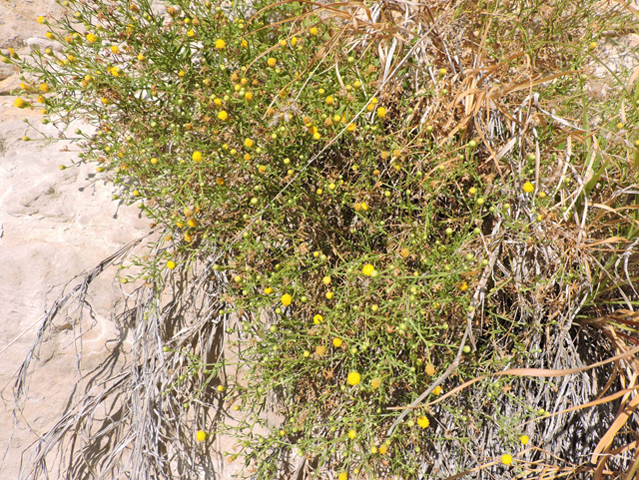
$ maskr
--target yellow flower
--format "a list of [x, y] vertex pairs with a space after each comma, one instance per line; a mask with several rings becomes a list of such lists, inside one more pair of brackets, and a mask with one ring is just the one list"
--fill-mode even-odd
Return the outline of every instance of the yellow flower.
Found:
[[329, 285], [331, 282], [331, 277], [327, 276], [323, 277], [322, 281], [325, 285]]
[[526, 193], [530, 193], [534, 191], [535, 187], [530, 182], [526, 182], [522, 187], [524, 192]]
[[46, 34], [45, 35], [47, 39], [51, 39], [50, 40], [54, 38], [54, 34], [51, 32], [46, 32]]
[[347, 381], [350, 385], [354, 386], [360, 383], [361, 378], [359, 373], [354, 371], [348, 374]]
[[17, 98], [14, 102], [14, 107], [17, 108], [23, 108], [27, 105], [25, 101], [20, 98]]
[[326, 347], [321, 345], [317, 347], [316, 346], [315, 353], [319, 356], [323, 356], [326, 351]]
[[252, 148], [254, 144], [254, 141], [251, 139], [248, 138], [244, 140], [244, 144], [245, 148]]
[[41, 26], [44, 23], [45, 19], [43, 16], [39, 16], [37, 17], [37, 21]]
[[253, 94], [250, 92], [246, 92], [245, 94], [245, 98], [247, 101], [251, 101], [253, 97]]
[[321, 138], [321, 134], [319, 132], [315, 132], [313, 135], [313, 137], [315, 140], [319, 140]]
[[192, 155], [192, 157], [193, 161], [198, 162], [200, 162], [202, 159], [203, 158], [201, 152], [197, 151], [195, 151]]
[[435, 395], [440, 395], [442, 391], [442, 390], [441, 386], [437, 386], [433, 391], [434, 396]]
[[287, 294], [285, 294], [281, 297], [281, 301], [283, 305], [287, 306], [291, 305], [292, 301], [292, 299], [291, 295]]
[[259, 165], [258, 168], [259, 173], [264, 174], [266, 172], [267, 168], [267, 167], [263, 165]]
[[352, 132], [356, 130], [356, 125], [352, 123], [350, 123], [347, 127], [347, 131]]
[[110, 49], [113, 54], [118, 54], [119, 52], [119, 47], [116, 45], [112, 46], [111, 45]]
[[341, 472], [338, 476], [338, 480], [348, 480], [348, 473], [346, 472]]
[[445, 68], [441, 68], [439, 72], [439, 75], [442, 76], [446, 75], [447, 71]]
[[334, 347], [338, 348], [342, 346], [343, 342], [341, 338], [336, 337], [333, 339], [333, 343]]
[[433, 365], [433, 364], [429, 363], [431, 364], [427, 364], [425, 368], [425, 373], [429, 376], [433, 376], [435, 373], [435, 369]]
[[228, 115], [226, 111], [220, 111], [218, 115], [218, 119], [223, 120], [221, 121], [225, 121], [228, 119]]
[[380, 118], [384, 118], [386, 115], [386, 109], [383, 107], [379, 107], [377, 110], [377, 116]]
[[295, 47], [296, 46], [298, 41], [297, 37], [292, 37], [290, 41], [292, 47]]
[[468, 284], [464, 281], [463, 280], [459, 286], [459, 289], [464, 292], [464, 291], [468, 290]]
[[194, 228], [196, 228], [198, 225], [198, 221], [194, 218], [190, 218], [187, 223], [189, 227]]
[[357, 434], [356, 430], [351, 429], [348, 433], [348, 437], [351, 439], [354, 439], [357, 435]]
[[244, 48], [248, 47], [248, 43], [244, 38], [241, 42], [240, 46]]
[[267, 62], [268, 66], [273, 68], [274, 67], [276, 66], [277, 60], [274, 58], [272, 57], [267, 60]]
[[[251, 156], [250, 154], [246, 153], [245, 153], [243, 157], [245, 161], [250, 161], [252, 157]], [[259, 167], [259, 169], [260, 173], [264, 173], [266, 171], [266, 167]]]
[[214, 100], [214, 104], [219, 107], [222, 105], [222, 100], [218, 98], [215, 98]]
[[224, 185], [224, 179], [222, 177], [218, 177], [216, 180], [217, 185], [222, 186]]
[[510, 465], [512, 462], [512, 456], [508, 454], [505, 454], [501, 456], [501, 462], [505, 465]]
[[529, 440], [529, 437], [527, 435], [523, 435], [519, 438], [521, 442], [524, 445], [528, 444]]
[[366, 110], [370, 112], [373, 112], [375, 109], [375, 105], [372, 103], [371, 103], [367, 105]]
[[282, 48], [284, 48], [288, 45], [287, 44], [286, 40], [282, 40], [279, 42], [279, 46]]
[[223, 50], [225, 48], [226, 44], [226, 42], [225, 41], [221, 39], [217, 39], [215, 42], [215, 48], [219, 50]]
[[425, 429], [429, 427], [430, 423], [427, 417], [425, 416], [421, 416], [423, 417], [419, 417], [417, 421], [418, 425], [422, 428]]
[[97, 36], [91, 33], [88, 33], [86, 37], [87, 41], [92, 44], [96, 42], [98, 38], [97, 37]]
[[371, 276], [372, 274], [375, 270], [374, 266], [371, 264], [367, 264], [363, 266], [362, 273], [366, 276]]
[[174, 261], [170, 260], [166, 263], [166, 267], [170, 270], [172, 270], [176, 267], [176, 263]]
[[199, 430], [196, 435], [197, 440], [201, 442], [205, 441], [205, 440], [207, 437], [207, 433], [201, 430]]
[[329, 105], [334, 105], [335, 101], [333, 97], [332, 96], [328, 96], [325, 100], [326, 104]]
[[267, 287], [264, 289], [264, 293], [267, 295], [271, 294], [273, 292], [273, 288], [271, 287]]
[[381, 455], [385, 455], [386, 454], [388, 450], [388, 446], [386, 444], [383, 444], [379, 447], [379, 451]]
[[309, 31], [309, 33], [313, 36], [317, 36], [318, 34], [319, 33], [317, 28], [315, 27], [311, 27]]
[[380, 387], [381, 381], [381, 379], [380, 378], [376, 378], [372, 380], [371, 384], [371, 388], [374, 390]]
[[324, 319], [322, 315], [318, 314], [316, 314], [313, 319], [315, 325], [322, 323], [322, 322]]
[[184, 71], [182, 70], [180, 70], [178, 74], [179, 77], [184, 77], [186, 75]]
[[193, 30], [189, 30], [187, 33], [188, 38], [189, 37], [193, 37], [195, 36], [195, 32]]
[[330, 291], [326, 293], [325, 296], [328, 300], [331, 300], [333, 298], [334, 294], [334, 293]]

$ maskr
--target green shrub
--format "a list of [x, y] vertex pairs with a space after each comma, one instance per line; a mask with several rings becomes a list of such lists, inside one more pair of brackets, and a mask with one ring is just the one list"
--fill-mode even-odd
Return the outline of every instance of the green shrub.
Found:
[[[461, 1], [406, 19], [403, 4], [318, 5], [302, 2], [220, 5], [186, 0], [159, 13], [147, 2], [63, 1], [70, 14], [52, 25], [51, 36], [61, 43], [64, 54], [35, 50], [29, 61], [6, 57], [31, 74], [24, 89], [55, 125], [81, 118], [96, 132], [76, 132], [83, 156], [116, 185], [116, 199], [137, 204], [163, 236], [139, 274], [159, 299], [175, 274], [194, 285], [212, 275], [222, 305], [215, 315], [237, 314], [237, 321], [224, 322], [226, 338], [235, 338], [223, 356], [212, 356], [164, 330], [162, 355], [183, 358], [183, 370], [163, 393], [188, 408], [217, 398], [237, 407], [236, 422], [204, 424], [197, 418], [198, 440], [224, 433], [238, 437], [238, 449], [229, 456], [246, 462], [245, 476], [270, 479], [283, 474], [298, 453], [312, 473], [374, 477], [425, 478], [480, 467], [508, 477], [535, 469], [533, 462], [543, 458], [561, 473], [566, 464], [522, 445], [530, 438], [541, 445], [560, 429], [539, 420], [558, 407], [548, 383], [521, 375], [490, 377], [441, 401], [442, 396], [465, 381], [518, 365], [540, 368], [568, 368], [576, 365], [550, 350], [565, 347], [565, 336], [578, 314], [588, 318], [637, 307], [637, 261], [627, 277], [612, 266], [637, 246], [637, 198], [628, 195], [637, 173], [637, 103], [624, 88], [618, 94], [626, 103], [590, 101], [576, 72], [591, 58], [582, 23], [598, 18], [595, 1], [571, 11], [569, 2], [551, 2], [574, 13], [562, 20], [546, 18], [554, 28], [535, 34], [535, 18], [551, 15], [545, 8]], [[569, 463], [596, 446], [600, 429], [578, 446], [571, 439], [557, 440]], [[597, 31], [630, 21], [617, 10]], [[512, 28], [491, 22], [490, 10], [513, 19]], [[281, 414], [283, 423], [275, 425], [262, 413], [270, 405]], [[185, 390], [178, 385], [197, 376], [201, 386]], [[626, 212], [615, 221], [609, 212], [635, 208], [635, 219]], [[619, 245], [617, 250], [596, 249], [597, 241]], [[586, 386], [577, 395], [584, 400], [596, 393]], [[602, 115], [596, 128], [588, 122], [595, 115]], [[621, 454], [619, 467], [627, 466], [630, 458]], [[225, 375], [231, 365], [243, 375]], [[604, 346], [595, 359], [607, 358]]]

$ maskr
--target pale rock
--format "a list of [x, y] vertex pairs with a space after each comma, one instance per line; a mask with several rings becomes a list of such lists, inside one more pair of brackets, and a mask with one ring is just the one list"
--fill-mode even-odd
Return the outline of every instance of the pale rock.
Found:
[[[27, 458], [35, 440], [49, 430], [65, 411], [80, 371], [87, 372], [101, 364], [110, 352], [105, 345], [118, 336], [110, 314], [114, 303], [123, 301], [120, 285], [113, 282], [118, 269], [111, 267], [95, 280], [89, 299], [94, 309], [94, 318], [87, 314], [83, 323], [83, 356], [80, 365], [76, 367], [74, 332], [66, 319], [60, 318], [47, 336], [30, 373], [28, 398], [21, 416], [13, 417], [13, 377], [31, 345], [44, 314], [70, 280], [93, 267], [127, 243], [148, 234], [150, 221], [140, 216], [138, 208], [124, 206], [112, 201], [112, 187], [95, 174], [95, 165], [77, 165], [77, 148], [67, 140], [47, 142], [24, 122], [25, 118], [48, 136], [58, 137], [59, 133], [55, 126], [41, 124], [42, 115], [37, 108], [16, 109], [12, 105], [17, 97], [8, 95], [20, 87], [20, 79], [13, 66], [0, 64], [0, 213], [0, 303], [3, 307], [0, 323], [0, 353], [3, 367], [0, 371], [2, 406], [0, 410], [0, 479], [17, 479], [21, 462]], [[59, 15], [61, 9], [51, 0], [0, 2], [0, 47], [5, 55], [11, 46], [23, 57], [33, 46], [59, 48], [43, 37], [47, 28], [35, 22], [38, 15], [52, 13]], [[27, 134], [33, 141], [25, 142], [20, 139]], [[70, 167], [60, 171], [59, 164]]]
[[38, 48], [42, 50], [49, 48], [56, 51], [62, 51], [63, 49], [61, 43], [57, 42], [44, 38], [34, 37], [26, 39], [25, 44], [29, 46], [31, 49]]
[[[15, 73], [1, 81], [0, 82], [0, 95], [9, 95], [13, 91], [17, 91], [20, 87], [21, 81], [18, 74]], [[1, 75], [1, 69], [0, 71], [0, 77]]]

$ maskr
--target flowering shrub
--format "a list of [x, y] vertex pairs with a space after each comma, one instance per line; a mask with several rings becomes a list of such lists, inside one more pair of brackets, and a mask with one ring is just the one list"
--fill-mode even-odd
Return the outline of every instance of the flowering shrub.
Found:
[[[182, 349], [165, 348], [163, 354], [189, 358], [188, 376], [203, 373], [216, 392], [245, 412], [238, 423], [198, 425], [196, 439], [203, 443], [211, 432], [234, 434], [247, 476], [274, 479], [296, 452], [317, 472], [414, 478], [434, 465], [471, 469], [475, 462], [437, 458], [450, 448], [456, 451], [488, 423], [499, 429], [491, 455], [511, 466], [513, 452], [543, 436], [532, 421], [543, 416], [524, 392], [543, 389], [545, 384], [502, 376], [449, 397], [443, 395], [464, 381], [522, 363], [543, 368], [552, 364], [536, 350], [570, 323], [576, 303], [553, 300], [573, 280], [557, 279], [559, 267], [586, 285], [585, 264], [597, 271], [600, 260], [582, 250], [565, 261], [528, 253], [544, 250], [560, 228], [567, 232], [559, 249], [573, 248], [576, 234], [588, 203], [571, 201], [576, 183], [550, 181], [567, 144], [547, 140], [557, 134], [553, 120], [534, 125], [532, 110], [520, 124], [517, 149], [509, 133], [494, 126], [513, 117], [497, 118], [496, 102], [506, 109], [521, 103], [534, 85], [497, 94], [493, 89], [502, 79], [493, 75], [503, 54], [498, 43], [487, 46], [488, 60], [481, 73], [465, 56], [455, 69], [429, 38], [454, 38], [446, 22], [454, 22], [454, 11], [435, 9], [434, 26], [425, 37], [423, 20], [406, 23], [400, 33], [393, 26], [397, 19], [380, 4], [357, 6], [359, 16], [345, 7], [325, 8], [299, 2], [241, 4], [233, 8], [201, 1], [180, 1], [158, 14], [148, 2], [64, 1], [69, 15], [52, 25], [50, 37], [61, 43], [63, 53], [36, 50], [28, 63], [11, 54], [4, 58], [33, 75], [16, 107], [39, 106], [56, 125], [82, 117], [96, 132], [79, 132], [83, 160], [93, 162], [117, 187], [117, 199], [136, 204], [163, 234], [156, 255], [142, 263], [144, 280], [162, 292], [168, 271], [189, 273], [199, 260], [211, 259], [204, 269], [227, 279], [220, 294], [226, 311], [238, 314], [224, 334], [237, 336], [238, 364], [246, 376], [238, 380], [221, 375], [230, 360], [196, 361]], [[494, 29], [474, 1], [455, 4], [469, 30]], [[581, 91], [583, 84], [555, 76], [541, 65], [542, 74], [561, 80], [539, 88], [547, 95]], [[260, 414], [274, 394], [284, 422], [273, 427]], [[612, 141], [601, 149], [613, 158], [631, 151], [626, 143]], [[620, 228], [619, 237], [634, 236], [629, 226], [604, 228], [598, 235], [604, 238]], [[185, 409], [204, 395], [204, 387], [183, 400]], [[611, 198], [612, 188], [592, 189], [588, 193]], [[577, 52], [568, 48], [565, 57], [579, 64]], [[599, 311], [601, 299], [595, 295], [588, 307]], [[483, 400], [500, 398], [502, 407]]]

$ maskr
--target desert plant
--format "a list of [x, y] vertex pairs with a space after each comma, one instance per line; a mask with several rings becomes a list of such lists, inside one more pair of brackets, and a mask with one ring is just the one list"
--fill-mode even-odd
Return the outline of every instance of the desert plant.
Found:
[[[195, 444], [228, 435], [238, 440], [227, 459], [244, 464], [241, 476], [261, 479], [295, 475], [329, 477], [457, 478], [465, 471], [499, 478], [604, 475], [628, 477], [637, 465], [637, 347], [638, 309], [637, 170], [637, 78], [627, 85], [628, 71], [615, 76], [615, 95], [605, 100], [590, 98], [584, 87], [599, 35], [628, 29], [636, 17], [620, 5], [606, 8], [598, 2], [428, 2], [420, 6], [400, 1], [361, 3], [258, 2], [226, 4], [186, 0], [159, 11], [149, 2], [97, 1], [64, 1], [68, 15], [56, 21], [42, 18], [65, 53], [36, 50], [24, 61], [11, 52], [3, 58], [24, 70], [24, 95], [15, 106], [43, 108], [46, 121], [63, 126], [80, 117], [88, 126], [75, 132], [83, 161], [97, 163], [97, 171], [115, 184], [115, 200], [137, 204], [160, 235], [145, 257], [130, 260], [140, 273], [122, 273], [123, 281], [143, 280], [135, 312], [127, 317], [136, 333], [130, 368], [107, 379], [106, 395], [85, 398], [80, 408], [43, 439], [30, 467], [40, 473], [53, 444], [64, 441], [80, 423], [93, 441], [112, 434], [114, 448], [88, 461], [83, 447], [69, 455], [69, 470], [104, 479], [128, 473], [136, 478], [195, 478], [210, 454]], [[122, 391], [131, 392], [115, 425], [95, 432], [92, 415], [97, 404]], [[626, 395], [618, 413], [617, 396], [574, 409], [611, 391]]]

